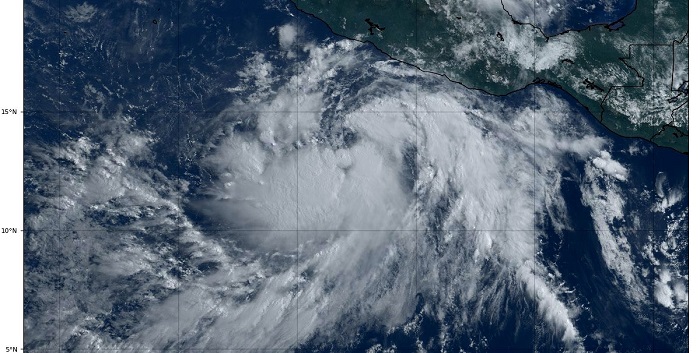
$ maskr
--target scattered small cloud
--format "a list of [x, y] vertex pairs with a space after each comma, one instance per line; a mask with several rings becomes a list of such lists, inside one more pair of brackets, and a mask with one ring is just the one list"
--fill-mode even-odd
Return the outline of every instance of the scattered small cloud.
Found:
[[74, 22], [81, 23], [88, 22], [96, 15], [98, 11], [96, 7], [85, 2], [84, 3], [76, 6], [69, 6], [65, 13], [66, 18]]

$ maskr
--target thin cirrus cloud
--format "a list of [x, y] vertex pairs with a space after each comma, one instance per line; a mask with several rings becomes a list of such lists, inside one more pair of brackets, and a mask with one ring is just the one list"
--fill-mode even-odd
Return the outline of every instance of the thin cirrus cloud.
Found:
[[[412, 76], [411, 69], [375, 64], [374, 70], [384, 70], [364, 90], [358, 105], [344, 107], [344, 114], [334, 115], [339, 105], [323, 106], [320, 113], [300, 113], [299, 139], [274, 139], [269, 136], [287, 136], [289, 125], [268, 123], [268, 119], [290, 119], [283, 115], [260, 115], [263, 128], [241, 134], [232, 131], [213, 151], [212, 169], [222, 171], [223, 179], [211, 186], [212, 200], [200, 201], [199, 207], [221, 210], [231, 220], [258, 216], [255, 223], [270, 229], [283, 229], [298, 221], [298, 228], [314, 231], [300, 237], [300, 247], [316, 250], [299, 259], [299, 270], [316, 274], [305, 278], [299, 293], [299, 314], [306, 324], [299, 328], [299, 340], [318, 340], [322, 328], [343, 321], [347, 335], [359, 328], [365, 317], [387, 317], [381, 324], [389, 328], [411, 317], [415, 303], [414, 292], [403, 282], [388, 281], [389, 277], [410, 278], [419, 270], [427, 274], [416, 290], [426, 292], [441, 279], [439, 274], [454, 266], [461, 268], [464, 275], [454, 279], [459, 296], [483, 315], [498, 316], [494, 304], [508, 295], [500, 284], [508, 283], [522, 288], [520, 295], [536, 302], [540, 312], [560, 340], [575, 348], [582, 342], [574, 323], [578, 311], [560, 298], [561, 289], [549, 283], [545, 266], [532, 257], [538, 248], [531, 230], [535, 228], [535, 202], [565, 205], [562, 195], [549, 195], [549, 200], [534, 199], [536, 180], [556, 185], [561, 157], [572, 155], [592, 169], [590, 179], [614, 184], [625, 181], [626, 170], [607, 149], [609, 142], [586, 126], [571, 130], [570, 115], [549, 113], [567, 105], [559, 97], [543, 95], [542, 110], [525, 107], [504, 108], [486, 97], [466, 91], [452, 90], [425, 77], [418, 77], [433, 84], [421, 88], [418, 110], [440, 109], [455, 114], [376, 112], [376, 101], [396, 102], [405, 91], [399, 78]], [[364, 53], [344, 44], [334, 43], [321, 46], [308, 45], [308, 69], [291, 78], [289, 86], [276, 94], [293, 96], [295, 79], [307, 80], [301, 101], [312, 105], [322, 103], [331, 86], [338, 89], [334, 75], [318, 76], [318, 67], [357, 69], [363, 66]], [[443, 253], [433, 253], [419, 236], [417, 249], [403, 242], [414, 243], [414, 238], [400, 236], [401, 231], [436, 226], [470, 232], [471, 236], [442, 240]], [[625, 247], [615, 246], [607, 257], [613, 270], [621, 273], [630, 267]], [[625, 282], [631, 297], [641, 302], [646, 295], [639, 295], [638, 279], [632, 271]], [[412, 252], [423, 249], [433, 265], [417, 268], [410, 262]], [[279, 333], [290, 332], [284, 324], [259, 322], [250, 327]], [[362, 232], [314, 232], [319, 229], [385, 230], [374, 237]], [[277, 192], [279, 183], [298, 186], [298, 194]], [[447, 196], [450, 204], [437, 219], [432, 213]], [[333, 135], [352, 132], [352, 140], [333, 144]], [[497, 284], [485, 284], [485, 272], [497, 274]], [[400, 263], [390, 277], [385, 271], [387, 263]], [[233, 179], [246, 191], [224, 187]], [[450, 305], [437, 297], [436, 310]], [[484, 268], [486, 262], [497, 258], [495, 268]], [[247, 212], [246, 201], [261, 211]], [[615, 219], [598, 218], [608, 227]], [[407, 161], [405, 155], [412, 147], [415, 151]], [[465, 318], [465, 324], [475, 324], [475, 318]], [[335, 284], [321, 292], [323, 283]], [[391, 301], [395, 306], [390, 310], [384, 303]], [[383, 278], [379, 289], [372, 283]], [[386, 85], [397, 85], [396, 89], [386, 90]], [[271, 297], [280, 291], [263, 292]], [[607, 207], [624, 207], [613, 202]], [[475, 287], [484, 295], [475, 296]], [[236, 198], [228, 206], [220, 204]], [[277, 302], [263, 296], [259, 300]], [[350, 312], [346, 308], [366, 308]], [[386, 251], [376, 255], [377, 247]], [[452, 263], [462, 257], [463, 264]], [[461, 252], [469, 256], [451, 256]], [[612, 201], [618, 194], [607, 196]]]
[[[567, 201], [556, 186], [545, 197], [538, 197], [538, 187], [559, 185], [567, 158], [585, 164], [580, 187], [583, 203], [589, 205], [607, 266], [623, 278], [619, 285], [634, 303], [644, 303], [651, 295], [633, 268], [631, 249], [625, 244], [625, 232], [613, 229], [628, 208], [622, 188], [630, 173], [606, 139], [581, 121], [562, 98], [539, 91], [541, 107], [512, 104], [461, 88], [391, 61], [383, 61], [355, 43], [342, 41], [302, 44], [302, 61], [295, 70], [280, 69], [267, 54], [254, 53], [238, 75], [249, 82], [232, 90], [241, 93], [210, 127], [200, 132], [190, 154], [208, 177], [199, 185], [171, 182], [152, 187], [164, 175], [131, 168], [131, 162], [154, 156], [152, 134], [124, 123], [95, 139], [112, 147], [98, 150], [96, 141], [78, 140], [68, 143], [64, 157], [76, 169], [62, 202], [75, 205], [69, 216], [72, 223], [91, 222], [85, 213], [93, 204], [120, 197], [155, 206], [138, 219], [137, 226], [147, 230], [157, 220], [180, 219], [185, 235], [149, 249], [151, 242], [129, 242], [139, 236], [94, 239], [107, 249], [143, 247], [143, 256], [133, 263], [99, 271], [104, 281], [116, 282], [138, 273], [144, 280], [133, 285], [132, 294], [139, 297], [140, 319], [130, 326], [127, 339], [116, 339], [90, 328], [91, 317], [109, 308], [93, 303], [86, 312], [73, 311], [66, 331], [84, 333], [72, 343], [87, 350], [94, 347], [164, 349], [180, 338], [185, 347], [196, 349], [252, 348], [288, 348], [300, 343], [336, 342], [338, 347], [350, 347], [356, 334], [369, 319], [380, 329], [410, 331], [419, 292], [428, 300], [424, 312], [454, 332], [476, 327], [484, 320], [506, 320], [499, 305], [505, 301], [534, 305], [549, 329], [549, 335], [574, 351], [581, 349], [583, 339], [575, 323], [580, 310], [564, 298], [568, 289], [538, 256], [537, 209], [559, 216], [559, 230], [568, 225]], [[684, 301], [684, 283], [661, 279], [655, 294], [665, 304]], [[282, 46], [300, 30], [281, 27], [277, 29]], [[469, 315], [444, 319], [458, 303], [471, 311]], [[106, 184], [89, 176], [101, 170], [111, 170], [113, 178]], [[256, 109], [244, 117], [233, 113], [238, 105]], [[121, 289], [117, 284], [103, 294], [107, 298]], [[76, 261], [90, 256], [76, 250]], [[178, 265], [178, 279], [168, 271]], [[130, 260], [114, 254], [102, 258]], [[98, 192], [81, 192], [80, 185]], [[256, 78], [255, 66], [265, 68]]]

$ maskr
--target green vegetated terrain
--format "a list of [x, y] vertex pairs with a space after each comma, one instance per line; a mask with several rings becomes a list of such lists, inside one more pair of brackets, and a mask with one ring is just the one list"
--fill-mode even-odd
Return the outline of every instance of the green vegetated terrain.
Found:
[[417, 66], [423, 70], [443, 74], [467, 87], [481, 89], [493, 94], [503, 95], [522, 88], [531, 83], [545, 83], [558, 86], [573, 96], [607, 127], [623, 136], [644, 138], [684, 153], [688, 151], [688, 1], [638, 0], [635, 10], [617, 23], [593, 26], [579, 31], [571, 31], [548, 37], [537, 27], [529, 22], [537, 9], [510, 9], [511, 2], [480, 0], [457, 1], [453, 0], [422, 1], [372, 0], [293, 0], [298, 8], [323, 20], [334, 32], [349, 38], [372, 43], [391, 57]]

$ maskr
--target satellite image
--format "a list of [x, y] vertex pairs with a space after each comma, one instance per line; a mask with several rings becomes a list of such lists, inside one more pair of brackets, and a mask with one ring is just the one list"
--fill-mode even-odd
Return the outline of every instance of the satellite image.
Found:
[[689, 0], [89, 0], [24, 0], [24, 352], [621, 352], [689, 352], [689, 130]]

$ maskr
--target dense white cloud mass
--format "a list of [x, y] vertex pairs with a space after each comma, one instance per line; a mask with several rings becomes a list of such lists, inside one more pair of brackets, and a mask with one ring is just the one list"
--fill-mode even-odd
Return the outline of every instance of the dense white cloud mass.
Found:
[[[184, 222], [185, 234], [158, 246], [138, 241], [143, 235], [125, 235], [95, 239], [104, 252], [101, 262], [118, 262], [119, 266], [97, 266], [96, 272], [105, 282], [132, 279], [131, 289], [147, 300], [139, 301], [143, 320], [135, 320], [127, 339], [101, 334], [92, 328], [95, 313], [110, 310], [87, 302], [87, 311], [70, 311], [63, 338], [73, 337], [75, 348], [166, 349], [179, 337], [185, 348], [286, 348], [305, 343], [342, 339], [338, 347], [350, 346], [361, 325], [372, 321], [378, 329], [412, 331], [418, 293], [430, 299], [421, 314], [432, 317], [445, 328], [444, 339], [450, 341], [450, 332], [468, 331], [485, 320], [498, 321], [520, 313], [503, 313], [501, 304], [506, 301], [543, 319], [552, 338], [572, 351], [582, 350], [582, 339], [575, 321], [581, 309], [565, 299], [572, 291], [539, 255], [542, 232], [536, 230], [546, 211], [558, 233], [569, 226], [567, 203], [561, 189], [563, 167], [574, 161], [585, 165], [579, 184], [581, 202], [589, 207], [606, 266], [621, 279], [617, 285], [635, 306], [654, 298], [666, 307], [687, 304], [686, 283], [661, 275], [652, 294], [634, 263], [626, 229], [617, 225], [630, 211], [622, 191], [629, 179], [629, 168], [616, 159], [622, 152], [611, 150], [611, 142], [589, 126], [559, 97], [538, 89], [539, 106], [510, 103], [471, 91], [390, 61], [378, 61], [371, 52], [350, 41], [302, 44], [303, 60], [293, 69], [280, 70], [268, 54], [254, 53], [238, 74], [249, 84], [231, 90], [239, 92], [249, 89], [257, 94], [238, 96], [207, 130], [199, 133], [186, 153], [209, 176], [196, 188], [156, 172], [135, 168], [137, 161], [153, 159], [156, 136], [131, 125], [128, 118], [105, 120], [103, 133], [71, 140], [56, 155], [72, 172], [63, 179], [64, 192], [59, 202], [71, 227], [92, 226], [87, 215], [112, 202], [110, 209], [135, 218], [129, 227], [145, 232], [175, 230], [175, 222]], [[298, 34], [295, 27], [278, 27], [280, 47], [287, 48]], [[672, 193], [657, 185], [661, 209], [676, 202]], [[67, 293], [66, 303], [77, 302], [89, 289]], [[76, 259], [89, 263], [89, 256], [69, 247]], [[460, 306], [469, 315], [454, 316], [453, 309]], [[202, 219], [217, 231], [203, 230]], [[242, 107], [257, 113], [234, 113]]]
[[296, 41], [297, 31], [296, 27], [292, 24], [286, 24], [281, 26], [277, 29], [278, 33], [279, 43], [281, 47], [285, 49], [289, 49]]

